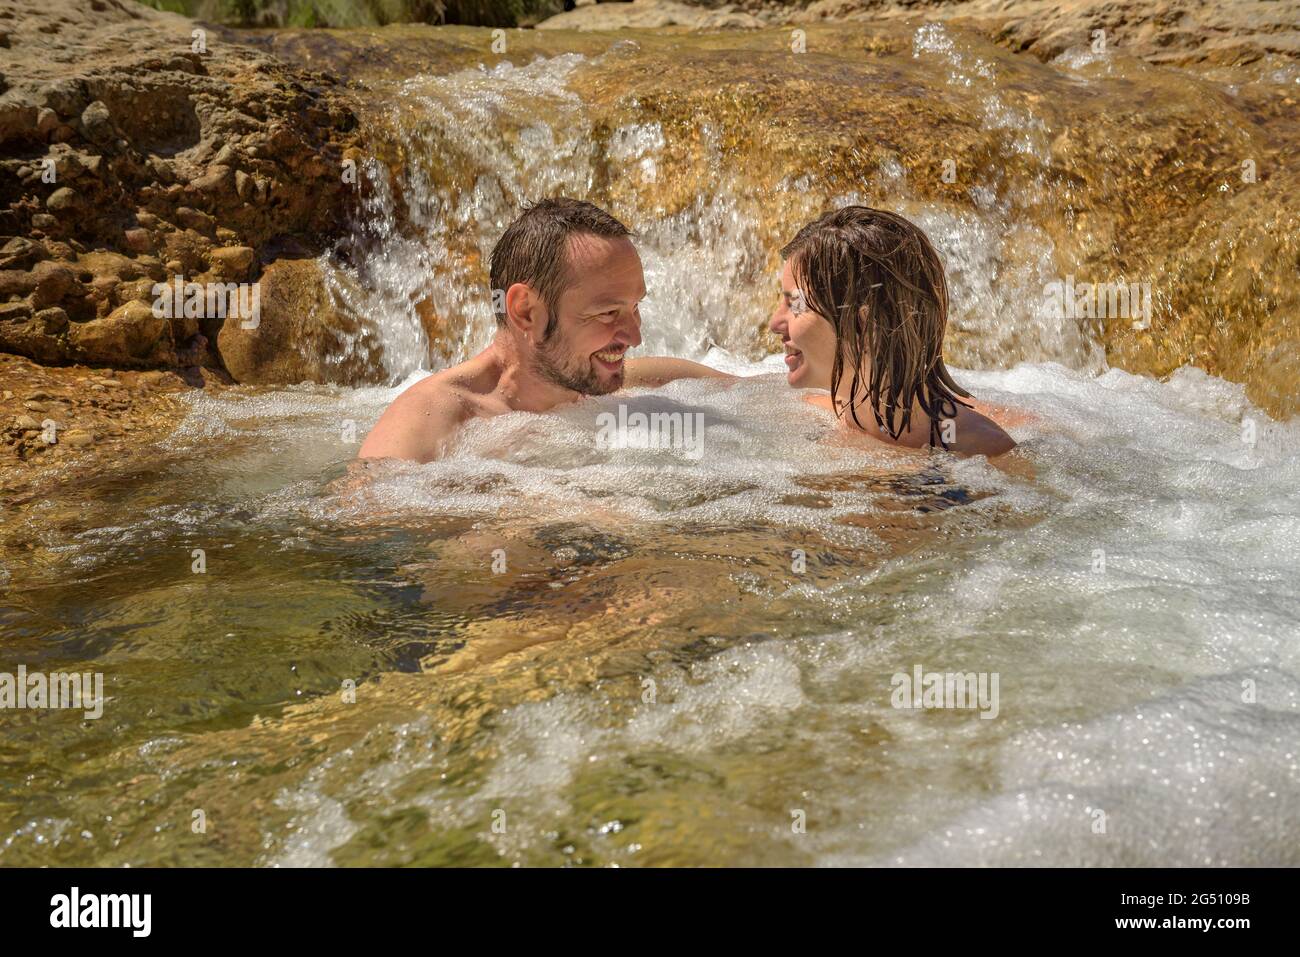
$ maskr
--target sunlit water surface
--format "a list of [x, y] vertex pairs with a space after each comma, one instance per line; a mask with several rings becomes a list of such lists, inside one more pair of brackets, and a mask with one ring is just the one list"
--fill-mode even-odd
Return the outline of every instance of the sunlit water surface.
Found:
[[[1299, 864], [1300, 621], [1297, 427], [1271, 424], [1230, 385], [1188, 370], [1163, 383], [1114, 371], [1095, 378], [1048, 363], [959, 377], [983, 399], [1025, 409], [1016, 468], [999, 471], [982, 459], [900, 455], [838, 438], [829, 415], [796, 400], [774, 359], [752, 365], [714, 351], [710, 363], [752, 376], [731, 386], [699, 381], [472, 424], [446, 461], [382, 467], [361, 481], [345, 472], [356, 443], [398, 389], [301, 388], [200, 397], [153, 472], [120, 478], [70, 516], [65, 502], [46, 505], [43, 559], [16, 568], [1, 611], [7, 654], [35, 669], [103, 671], [108, 699], [97, 722], [63, 711], [4, 713], [0, 863], [173, 864]], [[998, 674], [998, 712], [893, 708], [891, 677], [914, 669]], [[701, 451], [597, 447], [597, 415], [627, 409], [700, 412], [706, 424]], [[1243, 418], [1260, 424], [1255, 445], [1243, 442]]]

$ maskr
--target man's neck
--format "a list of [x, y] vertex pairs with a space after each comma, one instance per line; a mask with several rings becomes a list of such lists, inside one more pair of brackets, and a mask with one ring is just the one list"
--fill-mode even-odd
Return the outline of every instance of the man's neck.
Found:
[[496, 384], [493, 390], [511, 411], [544, 412], [560, 405], [575, 401], [581, 397], [577, 392], [560, 386], [536, 373], [525, 355], [516, 347], [507, 332], [498, 332], [485, 352], [496, 371]]

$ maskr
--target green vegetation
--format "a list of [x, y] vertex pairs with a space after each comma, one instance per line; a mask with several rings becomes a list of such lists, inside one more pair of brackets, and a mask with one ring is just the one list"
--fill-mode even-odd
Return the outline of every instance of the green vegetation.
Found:
[[527, 26], [562, 10], [562, 0], [140, 0], [148, 6], [230, 26], [253, 27], [337, 27], [380, 26], [392, 23], [449, 23], [486, 26]]

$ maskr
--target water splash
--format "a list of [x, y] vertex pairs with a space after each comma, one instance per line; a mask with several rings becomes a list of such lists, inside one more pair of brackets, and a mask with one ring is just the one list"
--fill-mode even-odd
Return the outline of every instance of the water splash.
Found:
[[[777, 256], [787, 223], [799, 224], [831, 206], [853, 201], [888, 206], [914, 218], [931, 235], [949, 271], [953, 305], [952, 362], [979, 367], [1002, 367], [1020, 358], [1051, 359], [1092, 371], [1104, 366], [1094, 329], [1062, 322], [1041, 305], [1042, 289], [1056, 274], [1052, 239], [1036, 224], [1047, 196], [1048, 128], [1027, 106], [1010, 106], [998, 93], [993, 65], [968, 51], [939, 25], [927, 25], [916, 32], [914, 58], [935, 58], [953, 69], [954, 96], [974, 97], [987, 129], [997, 131], [1005, 154], [1025, 156], [1039, 171], [1027, 182], [984, 176], [966, 187], [972, 202], [960, 205], [915, 196], [901, 162], [886, 153], [868, 192], [829, 195], [814, 171], [784, 175], [774, 195], [757, 172], [734, 163], [726, 132], [705, 116], [687, 132], [638, 116], [642, 104], [631, 94], [620, 107], [592, 106], [590, 91], [606, 80], [607, 56], [571, 54], [412, 79], [400, 84], [378, 126], [384, 160], [365, 167], [370, 189], [353, 235], [331, 269], [331, 288], [345, 309], [368, 318], [388, 382], [463, 359], [485, 346], [495, 329], [485, 271], [492, 246], [525, 201], [562, 193], [602, 204], [632, 227], [646, 270], [648, 297], [642, 308], [644, 352], [700, 357], [713, 345], [755, 359], [769, 350], [760, 333], [774, 301]], [[699, 185], [684, 203], [675, 191], [684, 178]]]

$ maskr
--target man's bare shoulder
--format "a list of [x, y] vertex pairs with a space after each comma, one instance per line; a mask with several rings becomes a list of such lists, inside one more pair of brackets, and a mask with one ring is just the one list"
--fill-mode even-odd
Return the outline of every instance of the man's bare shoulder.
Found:
[[367, 437], [358, 454], [359, 458], [395, 458], [426, 463], [439, 456], [457, 428], [474, 415], [474, 406], [456, 367], [432, 375], [406, 389], [389, 405]]

